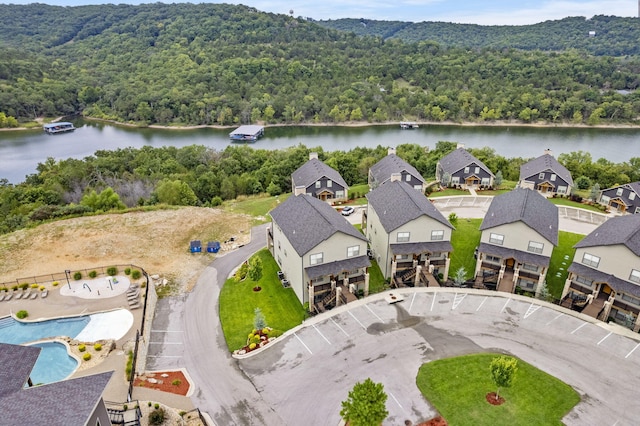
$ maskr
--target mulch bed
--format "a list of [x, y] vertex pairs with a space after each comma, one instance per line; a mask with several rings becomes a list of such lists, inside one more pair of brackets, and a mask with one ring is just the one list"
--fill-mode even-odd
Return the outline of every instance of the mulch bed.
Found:
[[496, 394], [495, 392], [491, 392], [486, 394], [486, 401], [492, 405], [498, 406], [501, 405], [505, 402], [505, 398], [498, 396], [500, 397], [496, 398]]
[[425, 422], [420, 423], [416, 426], [448, 426], [448, 424], [445, 419], [441, 416], [438, 416]]
[[[189, 383], [184, 375], [181, 371], [168, 371], [166, 372], [162, 372], [148, 373], [139, 377], [134, 380], [134, 386], [143, 387], [184, 396], [186, 396], [190, 387]], [[173, 384], [177, 380], [181, 382], [178, 384]], [[153, 379], [150, 382], [149, 379]]]

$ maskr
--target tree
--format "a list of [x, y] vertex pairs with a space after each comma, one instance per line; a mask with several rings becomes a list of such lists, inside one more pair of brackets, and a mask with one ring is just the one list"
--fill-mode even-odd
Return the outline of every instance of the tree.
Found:
[[498, 170], [495, 176], [494, 181], [495, 186], [498, 187], [502, 184], [503, 180], [503, 175], [501, 170]]
[[597, 183], [593, 185], [590, 191], [589, 197], [592, 201], [596, 202], [599, 194], [600, 192], [600, 185]]
[[586, 176], [582, 175], [575, 179], [575, 184], [578, 189], [583, 190], [588, 189], [591, 185], [591, 180]]
[[387, 395], [384, 391], [384, 386], [380, 383], [374, 383], [369, 377], [363, 382], [359, 382], [355, 384], [353, 389], [349, 392], [347, 400], [341, 403], [342, 407], [339, 415], [352, 426], [379, 426], [388, 414], [385, 403], [387, 399]]
[[457, 224], [458, 218], [457, 214], [454, 212], [453, 212], [449, 214], [448, 219], [450, 223], [454, 226]]
[[156, 190], [157, 199], [161, 203], [172, 205], [196, 205], [199, 200], [191, 188], [187, 183], [180, 180], [163, 180], [158, 186]]
[[259, 330], [261, 330], [268, 326], [267, 325], [266, 320], [263, 313], [262, 314], [261, 309], [256, 307], [254, 310], [254, 329]]
[[466, 270], [464, 267], [460, 267], [456, 272], [454, 278], [453, 278], [455, 285], [459, 287], [465, 282], [466, 278]]
[[517, 371], [517, 359], [506, 356], [500, 356], [493, 359], [490, 365], [491, 378], [497, 386], [496, 399], [497, 400], [499, 396], [500, 387], [510, 387], [513, 381], [515, 374]]
[[253, 281], [257, 282], [261, 279], [263, 267], [262, 266], [262, 262], [260, 258], [254, 255], [249, 261], [248, 275]]
[[110, 210], [127, 208], [121, 201], [119, 195], [111, 188], [109, 187], [97, 194], [95, 190], [92, 190], [82, 198], [80, 204], [89, 207], [95, 211], [101, 211], [105, 212]]

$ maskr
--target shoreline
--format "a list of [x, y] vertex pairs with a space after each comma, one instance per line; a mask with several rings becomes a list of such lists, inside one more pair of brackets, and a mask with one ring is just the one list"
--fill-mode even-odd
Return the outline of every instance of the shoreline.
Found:
[[[456, 122], [414, 121], [419, 126], [441, 126], [464, 127], [485, 127], [498, 128], [502, 127], [543, 128], [588, 129], [640, 129], [640, 124], [636, 125], [630, 124], [605, 124], [593, 125], [569, 123], [565, 122], [559, 123], [550, 123], [546, 122], [528, 123], [509, 121], [475, 122]], [[208, 125], [176, 126], [153, 124], [145, 126], [136, 124], [88, 117], [81, 118], [88, 121], [101, 122], [124, 127], [142, 129], [147, 128], [151, 129], [185, 131], [207, 128], [218, 129], [234, 129], [241, 125]], [[267, 128], [290, 127], [346, 127], [351, 128], [399, 125], [400, 121], [388, 121], [384, 122], [351, 122], [333, 123], [329, 122], [315, 123], [303, 122], [305, 123], [280, 123], [274, 124], [256, 123]], [[38, 130], [40, 127], [32, 127], [0, 128], [0, 132]], [[51, 121], [52, 123], [65, 117], [58, 117]], [[38, 122], [43, 122], [43, 119], [38, 119]]]

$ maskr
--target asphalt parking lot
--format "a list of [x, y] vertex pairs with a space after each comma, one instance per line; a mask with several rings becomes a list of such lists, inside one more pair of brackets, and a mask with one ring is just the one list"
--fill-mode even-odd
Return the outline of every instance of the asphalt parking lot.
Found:
[[564, 310], [559, 311], [538, 301], [509, 294], [439, 291], [424, 288], [403, 293], [404, 301], [391, 305], [380, 296], [350, 304], [309, 320], [260, 354], [241, 360], [240, 365], [269, 405], [273, 406], [287, 424], [338, 425], [340, 404], [354, 384], [369, 377], [384, 384], [388, 396], [387, 407], [390, 414], [384, 425], [397, 425], [409, 420], [416, 423], [434, 416], [435, 412], [418, 391], [415, 380], [419, 366], [432, 360], [471, 353], [490, 351], [513, 354], [568, 383], [582, 395], [582, 402], [562, 420], [568, 425], [604, 424], [613, 425], [635, 425], [640, 412], [635, 396], [640, 377], [640, 344], [635, 340], [617, 334], [605, 324], [583, 320]]

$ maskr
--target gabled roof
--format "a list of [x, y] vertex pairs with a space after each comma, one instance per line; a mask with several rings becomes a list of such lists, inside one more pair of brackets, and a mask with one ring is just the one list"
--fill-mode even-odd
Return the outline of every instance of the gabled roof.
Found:
[[502, 225], [521, 221], [544, 237], [554, 245], [558, 245], [558, 231], [559, 217], [557, 207], [536, 191], [523, 188], [518, 188], [509, 192], [496, 196], [491, 203], [480, 227], [481, 231]]
[[636, 255], [640, 257], [640, 214], [630, 214], [632, 215], [619, 216], [610, 218], [576, 244], [574, 247], [579, 248], [599, 246], [624, 245]]
[[390, 179], [392, 174], [397, 173], [401, 173], [405, 171], [424, 183], [427, 182], [417, 170], [417, 169], [395, 154], [389, 154], [373, 165], [370, 169], [371, 174], [376, 181], [381, 183]]
[[456, 172], [473, 163], [474, 163], [486, 171], [492, 176], [495, 176], [487, 166], [463, 148], [458, 148], [445, 156], [439, 161], [443, 171], [451, 175]]
[[38, 424], [47, 425], [82, 426], [86, 425], [91, 415], [95, 410], [112, 375], [113, 371], [53, 383], [34, 387], [24, 388], [26, 382], [41, 348], [4, 344], [0, 344], [0, 376], [2, 385], [0, 392], [0, 423], [11, 425], [33, 425]]
[[302, 186], [306, 187], [324, 177], [330, 179], [345, 188], [348, 188], [347, 184], [339, 173], [335, 170], [316, 158], [312, 158], [293, 172], [292, 179], [294, 186]]
[[626, 184], [616, 186], [609, 188], [604, 189], [603, 191], [606, 191], [617, 188], [622, 187], [633, 190], [639, 197], [640, 195], [640, 181], [636, 181], [638, 182], [633, 182]]
[[435, 220], [452, 229], [453, 227], [437, 208], [419, 191], [417, 191], [407, 184], [399, 181], [392, 181], [384, 184], [373, 190], [366, 195], [370, 206], [375, 210], [386, 232], [389, 233], [401, 226], [421, 216], [425, 215]]
[[547, 153], [520, 166], [520, 180], [522, 180], [545, 171], [550, 170], [561, 178], [571, 186], [573, 186], [573, 180], [570, 172], [551, 155]]
[[339, 213], [327, 203], [316, 198], [304, 195], [290, 197], [270, 212], [274, 222], [278, 225], [294, 248], [299, 256], [303, 256], [319, 244], [338, 232], [352, 236], [361, 240], [366, 241], [365, 237], [358, 231]]

